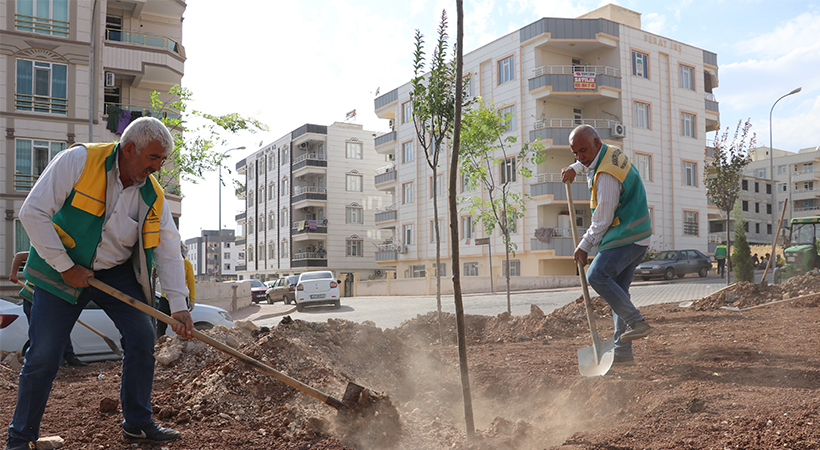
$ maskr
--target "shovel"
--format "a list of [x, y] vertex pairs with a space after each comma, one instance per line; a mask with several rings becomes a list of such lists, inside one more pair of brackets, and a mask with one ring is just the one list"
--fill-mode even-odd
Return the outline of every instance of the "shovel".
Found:
[[[119, 356], [123, 356], [122, 352], [113, 340], [98, 330], [79, 319], [78, 318], [77, 322], [102, 338], [113, 352]], [[18, 280], [17, 284], [21, 286], [28, 291], [33, 294], [34, 292], [32, 288], [24, 283]], [[25, 300], [31, 302], [27, 297]]]
[[[581, 263], [577, 262], [578, 269], [582, 287], [586, 312], [591, 334], [593, 346], [579, 349], [578, 353], [579, 369], [582, 376], [598, 376], [605, 375], [612, 366], [614, 358], [614, 337], [601, 343], [594, 319], [585, 270]], [[571, 184], [566, 182], [566, 191], [571, 219], [573, 240], [574, 246], [577, 247], [579, 241], [574, 204], [572, 197]]]

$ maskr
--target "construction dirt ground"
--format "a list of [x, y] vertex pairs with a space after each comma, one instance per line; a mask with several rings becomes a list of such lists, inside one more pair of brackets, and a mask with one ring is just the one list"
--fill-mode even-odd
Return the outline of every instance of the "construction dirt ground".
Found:
[[[820, 449], [820, 307], [820, 296], [737, 313], [720, 308], [728, 304], [742, 308], [820, 291], [820, 276], [812, 273], [769, 287], [742, 283], [688, 305], [658, 305], [641, 308], [655, 333], [634, 343], [636, 367], [614, 367], [604, 376], [587, 378], [579, 375], [577, 349], [591, 345], [582, 299], [546, 315], [534, 305], [527, 316], [466, 316], [467, 354], [476, 432], [474, 439], [467, 440], [453, 315], [444, 315], [444, 346], [439, 342], [439, 320], [434, 312], [411, 320], [392, 330], [341, 320], [315, 323], [286, 319], [273, 329], [252, 329], [248, 324], [211, 330], [208, 334], [281, 371], [340, 399], [349, 380], [388, 396], [401, 415], [395, 448], [417, 450], [454, 449], [804, 449]], [[379, 449], [385, 443], [363, 438], [351, 427], [335, 422], [336, 410], [200, 342], [171, 338], [158, 341], [153, 403], [156, 422], [182, 431], [183, 439], [160, 445], [123, 443], [119, 399], [121, 361], [98, 362], [82, 368], [62, 367], [57, 375], [41, 429], [41, 436], [62, 436], [68, 449]], [[7, 427], [16, 403], [18, 366], [11, 354], [0, 368], [0, 427]], [[613, 327], [610, 309], [597, 297], [593, 304], [602, 338], [610, 337]]]

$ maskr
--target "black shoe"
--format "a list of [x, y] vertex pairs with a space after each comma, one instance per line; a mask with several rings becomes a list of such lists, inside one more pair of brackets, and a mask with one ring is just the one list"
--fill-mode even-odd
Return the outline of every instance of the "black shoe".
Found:
[[612, 366], [616, 367], [619, 366], [635, 366], [636, 364], [633, 356], [623, 356], [615, 355], [614, 357]]
[[4, 450], [28, 450], [35, 447], [31, 446], [28, 442], [21, 442], [23, 443], [19, 443], [13, 444], [7, 443], [4, 448]]
[[123, 436], [126, 441], [133, 442], [168, 442], [181, 438], [181, 433], [175, 430], [161, 427], [153, 423], [140, 427], [129, 428], [123, 427]]
[[64, 359], [64, 363], [71, 366], [80, 367], [88, 366], [88, 363], [82, 361], [75, 356], [70, 356], [72, 357], [66, 358]]
[[627, 342], [648, 336], [652, 331], [652, 329], [645, 320], [640, 320], [627, 327], [627, 329], [620, 337], [621, 342]]

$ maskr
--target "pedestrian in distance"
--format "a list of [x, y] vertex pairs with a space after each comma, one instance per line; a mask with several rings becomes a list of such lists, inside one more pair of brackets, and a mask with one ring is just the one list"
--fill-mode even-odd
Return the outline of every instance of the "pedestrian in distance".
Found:
[[161, 284], [168, 297], [173, 317], [181, 323], [171, 326], [181, 337], [192, 338], [193, 323], [185, 302], [188, 291], [185, 285], [183, 260], [180, 254], [180, 238], [162, 189], [151, 173], [158, 172], [173, 149], [174, 140], [167, 128], [157, 119], [145, 117], [133, 121], [122, 134], [120, 142], [76, 145], [57, 154], [42, 173], [21, 207], [20, 219], [32, 243], [25, 270], [26, 279], [35, 285], [29, 332], [31, 344], [19, 377], [17, 404], [8, 429], [6, 450], [22, 450], [38, 439], [42, 420], [53, 381], [58, 369], [64, 344], [85, 305], [93, 301], [110, 317], [122, 335], [123, 353], [120, 399], [123, 416], [122, 431], [125, 441], [158, 443], [179, 439], [179, 431], [160, 427], [152, 419], [151, 396], [155, 360], [153, 355], [155, 334], [149, 315], [89, 285], [88, 278], [92, 277], [146, 303], [152, 299], [150, 276], [152, 267], [156, 266]]
[[727, 255], [727, 249], [726, 242], [722, 240], [721, 244], [716, 247], [714, 256], [717, 262], [717, 272], [722, 279], [724, 277], [726, 257]]
[[592, 222], [575, 251], [574, 256], [576, 262], [586, 265], [589, 252], [597, 245], [598, 251], [587, 272], [588, 282], [611, 307], [615, 323], [614, 366], [630, 366], [635, 364], [631, 341], [647, 336], [651, 333], [652, 329], [630, 299], [629, 289], [636, 267], [641, 261], [649, 244], [652, 231], [645, 190], [637, 170], [626, 157], [622, 150], [603, 143], [595, 129], [588, 125], [580, 125], [570, 132], [569, 143], [577, 162], [562, 170], [562, 182], [573, 182], [576, 174], [585, 168], [591, 195]]
[[753, 267], [757, 268], [760, 264], [760, 260], [757, 254], [756, 253], [751, 257]]

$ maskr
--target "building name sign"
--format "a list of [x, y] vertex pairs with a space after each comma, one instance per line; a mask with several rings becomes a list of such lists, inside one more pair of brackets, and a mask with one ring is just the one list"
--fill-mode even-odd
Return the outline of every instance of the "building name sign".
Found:
[[574, 89], [579, 89], [596, 90], [596, 72], [574, 72]]
[[644, 37], [644, 41], [665, 48], [675, 51], [682, 52], [682, 45], [679, 43], [667, 40], [653, 35], [645, 34]]

